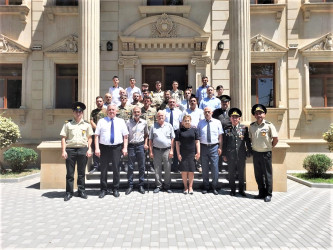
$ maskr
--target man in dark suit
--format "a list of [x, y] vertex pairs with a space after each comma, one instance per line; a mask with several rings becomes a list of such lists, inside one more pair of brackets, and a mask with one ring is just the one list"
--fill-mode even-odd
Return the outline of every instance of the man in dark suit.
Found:
[[236, 171], [238, 171], [239, 187], [239, 194], [245, 197], [246, 195], [244, 191], [244, 173], [246, 157], [247, 155], [250, 156], [250, 152], [252, 151], [249, 136], [248, 128], [245, 126], [240, 124], [240, 117], [242, 116], [242, 112], [237, 108], [233, 108], [229, 110], [228, 115], [230, 117], [231, 125], [227, 126], [224, 131], [223, 138], [223, 148], [222, 152], [223, 158], [228, 164], [229, 171], [228, 172], [229, 179], [229, 183], [231, 190], [230, 195], [235, 197], [236, 193], [235, 176]]

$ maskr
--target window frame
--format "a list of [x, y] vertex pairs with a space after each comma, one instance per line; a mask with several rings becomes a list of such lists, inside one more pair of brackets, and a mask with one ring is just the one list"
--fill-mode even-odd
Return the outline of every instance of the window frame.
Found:
[[[251, 5], [255, 5], [262, 4], [262, 3], [258, 3], [259, 0], [253, 0], [256, 2], [254, 3], [250, 3]], [[271, 3], [263, 3], [265, 4], [277, 4], [277, 1], [279, 0], [270, 0], [273, 2]]]

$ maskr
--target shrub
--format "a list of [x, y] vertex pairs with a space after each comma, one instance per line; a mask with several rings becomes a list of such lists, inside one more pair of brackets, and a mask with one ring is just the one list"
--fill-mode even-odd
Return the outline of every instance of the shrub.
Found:
[[319, 177], [329, 169], [331, 168], [333, 164], [332, 159], [331, 159], [327, 156], [323, 154], [313, 154], [315, 155], [310, 155], [305, 158], [303, 162], [303, 168], [305, 168], [308, 172], [309, 176], [315, 177]]
[[4, 152], [4, 158], [10, 165], [13, 172], [22, 172], [29, 164], [33, 164], [37, 162], [38, 154], [32, 149], [30, 149], [22, 147], [13, 147]]
[[0, 116], [0, 149], [2, 149], [11, 145], [11, 144], [16, 142], [19, 137], [20, 139], [20, 132], [19, 127], [9, 118], [5, 118], [7, 117]]
[[323, 139], [327, 141], [328, 143], [328, 148], [330, 152], [333, 152], [333, 122], [330, 126], [330, 128], [324, 133], [323, 134]]

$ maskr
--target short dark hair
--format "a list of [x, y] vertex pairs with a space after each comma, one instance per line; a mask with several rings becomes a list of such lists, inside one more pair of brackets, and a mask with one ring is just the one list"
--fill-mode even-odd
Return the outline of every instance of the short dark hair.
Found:
[[119, 80], [119, 77], [117, 76], [113, 76], [112, 80], [113, 79], [118, 78]]
[[103, 99], [103, 97], [102, 96], [98, 96], [97, 95], [96, 100], [100, 98]]
[[222, 85], [218, 85], [216, 88], [216, 90], [220, 90], [222, 88], [223, 90], [223, 86]]
[[208, 79], [208, 77], [206, 76], [202, 76], [202, 80], [206, 78]]
[[149, 99], [151, 102], [152, 100], [151, 96], [144, 96], [143, 100], [144, 99]]
[[186, 89], [192, 89], [193, 88], [192, 85], [188, 85], [187, 84]]

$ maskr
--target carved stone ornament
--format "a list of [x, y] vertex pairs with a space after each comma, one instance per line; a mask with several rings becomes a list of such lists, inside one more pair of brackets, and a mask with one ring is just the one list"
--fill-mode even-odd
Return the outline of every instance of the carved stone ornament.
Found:
[[211, 63], [211, 58], [207, 57], [193, 57], [191, 60], [191, 64], [197, 66], [201, 67], [205, 67], [206, 65]]
[[133, 66], [138, 64], [138, 57], [120, 57], [118, 60], [118, 64], [121, 65], [128, 66], [126, 67], [130, 66]]
[[72, 53], [78, 53], [78, 36], [76, 35], [70, 35], [70, 36], [53, 45], [48, 49], [47, 48], [47, 52], [53, 52]]
[[327, 50], [331, 50], [332, 52], [333, 48], [333, 37], [332, 33], [329, 33], [326, 37], [324, 45], [324, 49]]
[[275, 51], [279, 51], [278, 49], [266, 42], [264, 38], [260, 35], [257, 35], [254, 40], [254, 41], [251, 42], [251, 51], [262, 52], [268, 52]]
[[164, 13], [157, 19], [156, 23], [152, 25], [152, 37], [157, 38], [166, 38], [177, 37], [176, 30], [176, 25], [168, 15]]
[[0, 53], [21, 53], [28, 52], [28, 49], [24, 48], [24, 47], [17, 44], [13, 41], [11, 40], [7, 37], [3, 35], [0, 35]]

